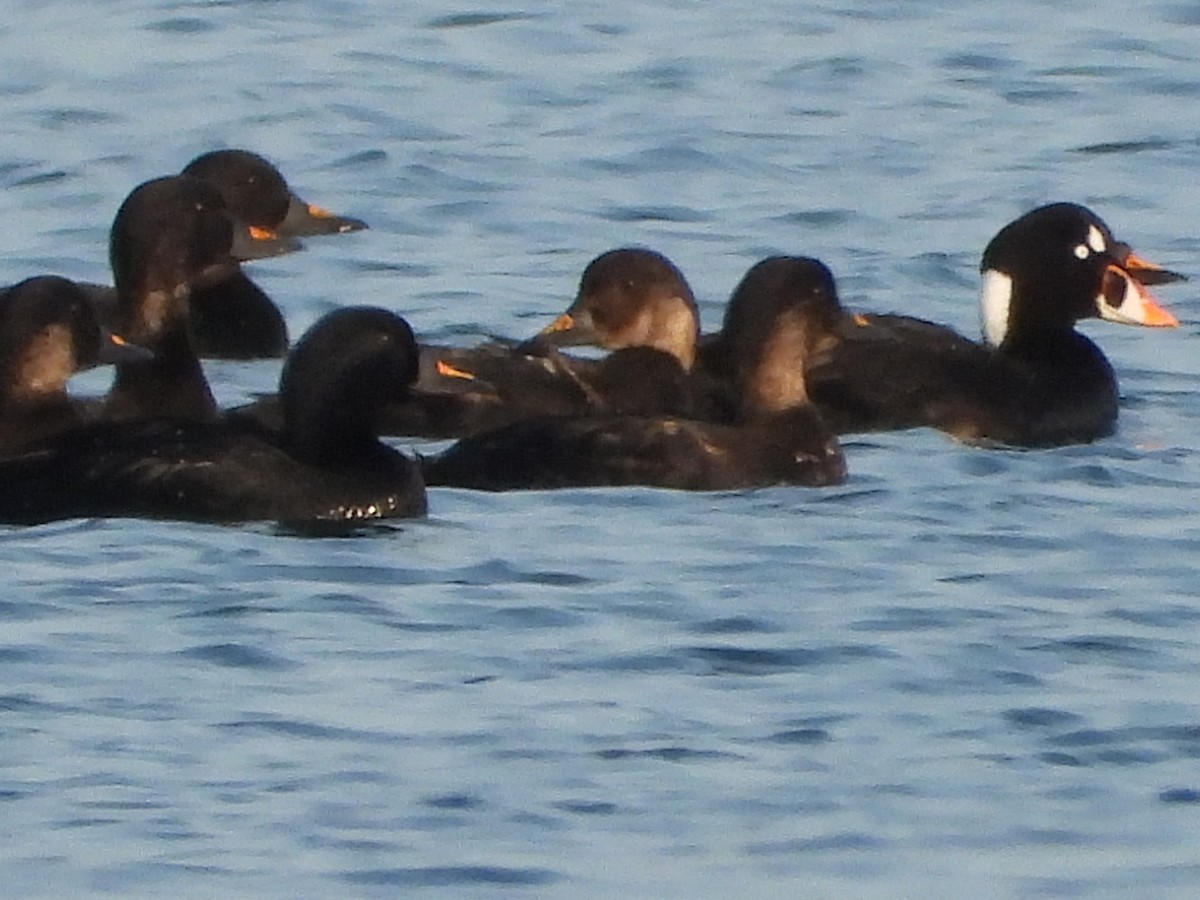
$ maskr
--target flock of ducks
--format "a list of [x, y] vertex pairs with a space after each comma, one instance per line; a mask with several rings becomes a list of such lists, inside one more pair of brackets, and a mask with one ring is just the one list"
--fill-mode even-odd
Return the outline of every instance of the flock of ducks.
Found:
[[[1113, 431], [1118, 415], [1117, 379], [1099, 347], [1074, 329], [1086, 317], [1147, 326], [1176, 326], [1147, 288], [1183, 278], [1136, 255], [1090, 209], [1067, 202], [1038, 207], [1000, 229], [982, 257], [982, 343], [930, 322], [901, 315], [852, 314], [841, 308], [832, 272], [817, 259], [776, 255], [751, 266], [730, 297], [720, 332], [701, 335], [695, 298], [683, 274], [665, 255], [633, 246], [602, 253], [587, 266], [571, 306], [531, 339], [460, 348], [418, 344], [406, 320], [385, 308], [343, 307], [323, 317], [290, 348], [285, 318], [240, 263], [300, 248], [298, 238], [360, 230], [366, 224], [303, 202], [269, 161], [243, 150], [203, 154], [177, 174], [139, 184], [116, 212], [109, 240], [113, 287], [48, 276], [30, 278], [0, 292], [0, 522], [124, 516], [227, 522], [270, 520], [297, 526], [340, 526], [426, 513], [426, 485], [491, 490], [628, 485], [704, 490], [840, 483], [848, 473], [837, 434], [933, 426], [965, 442], [1037, 447], [1092, 441]], [[219, 409], [204, 375], [200, 357], [269, 358], [285, 356], [278, 394], [235, 409]], [[113, 386], [103, 398], [72, 397], [67, 382], [76, 371], [102, 364], [115, 366]], [[411, 458], [380, 440], [380, 434], [458, 439], [446, 451], [428, 458]], [[597, 360], [563, 352], [563, 348], [588, 344], [610, 351]]]

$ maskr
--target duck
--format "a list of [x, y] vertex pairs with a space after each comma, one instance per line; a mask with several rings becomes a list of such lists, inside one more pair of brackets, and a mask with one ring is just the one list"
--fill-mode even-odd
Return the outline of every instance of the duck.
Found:
[[[385, 413], [384, 433], [454, 439], [532, 416], [573, 415], [605, 412], [638, 415], [669, 414], [705, 418], [709, 407], [721, 402], [713, 388], [692, 376], [700, 318], [692, 291], [681, 271], [663, 254], [646, 248], [620, 247], [598, 255], [584, 268], [574, 302], [536, 335], [526, 341], [492, 341], [465, 349], [424, 344], [421, 349], [421, 376], [409, 402]], [[612, 351], [604, 359], [588, 359], [564, 354], [559, 348], [589, 343]]]
[[367, 229], [368, 225], [362, 220], [338, 214], [301, 199], [290, 186], [279, 169], [265, 157], [246, 149], [222, 149], [203, 153], [189, 162], [180, 173], [205, 180], [217, 188], [225, 201], [231, 215], [241, 226], [235, 234], [234, 255], [243, 261], [292, 252], [303, 246], [296, 238], [354, 232]]
[[1115, 372], [1098, 345], [1074, 329], [1077, 322], [1088, 318], [1160, 328], [1177, 326], [1177, 319], [1155, 300], [1145, 286], [1179, 280], [1184, 277], [1145, 260], [1115, 238], [1108, 225], [1093, 211], [1077, 203], [1059, 202], [1037, 207], [1004, 226], [985, 247], [980, 266], [982, 342], [973, 341], [942, 325], [897, 315], [845, 316], [836, 341], [810, 359], [806, 376], [814, 403], [838, 434], [923, 427], [937, 428], [963, 443], [1034, 448], [1087, 443], [1112, 434], [1118, 422], [1119, 393]]
[[194, 284], [221, 278], [221, 273], [238, 266], [231, 255], [233, 224], [220, 195], [209, 183], [187, 176], [166, 176], [141, 183], [129, 194], [116, 213], [110, 233], [109, 254], [117, 301], [112, 314], [118, 334], [153, 353], [152, 358], [117, 363], [113, 385], [95, 413], [101, 418], [126, 420], [162, 417], [203, 421], [221, 417], [193, 344], [189, 329], [190, 302]]
[[68, 395], [68, 381], [74, 374], [101, 365], [148, 360], [152, 354], [100, 326], [85, 292], [72, 280], [54, 275], [33, 276], [0, 291], [0, 456], [12, 455], [82, 423], [87, 417], [87, 402]]
[[806, 257], [771, 257], [752, 266], [736, 288], [727, 307], [723, 328], [738, 411], [729, 424], [663, 416], [604, 415], [530, 418], [460, 440], [438, 456], [423, 461], [428, 485], [498, 491], [505, 490], [634, 485], [702, 491], [743, 489], [782, 485], [826, 486], [844, 482], [847, 472], [841, 446], [809, 400], [803, 374], [805, 357], [823, 349], [841, 312], [833, 275], [821, 261]]
[[80, 517], [129, 517], [223, 523], [270, 521], [298, 529], [355, 528], [378, 520], [425, 516], [427, 509], [425, 488], [417, 462], [377, 439], [374, 419], [380, 408], [405, 393], [417, 377], [418, 352], [411, 328], [401, 316], [381, 308], [348, 306], [336, 309], [318, 320], [299, 340], [283, 365], [279, 387], [284, 423], [279, 433], [237, 420], [197, 421], [161, 417], [135, 422], [93, 421], [0, 463], [0, 522], [30, 524]]
[[[362, 220], [339, 215], [303, 200], [291, 189], [281, 172], [267, 159], [246, 149], [208, 151], [190, 161], [179, 174], [211, 184], [223, 198], [227, 214], [234, 220], [231, 254], [235, 260], [192, 282], [190, 302], [190, 326], [193, 348], [201, 358], [244, 360], [283, 358], [290, 340], [285, 317], [273, 299], [237, 263], [292, 252], [302, 247], [298, 237], [359, 231], [369, 227]], [[106, 285], [83, 283], [103, 322], [115, 322], [116, 291]]]

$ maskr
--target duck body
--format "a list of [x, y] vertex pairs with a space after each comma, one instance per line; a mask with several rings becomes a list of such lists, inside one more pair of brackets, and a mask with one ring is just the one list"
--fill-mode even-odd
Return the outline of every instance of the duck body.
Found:
[[244, 360], [281, 358], [286, 355], [289, 344], [288, 330], [283, 314], [271, 298], [238, 267], [219, 280], [195, 285], [189, 294], [189, 336], [193, 350], [200, 358]]
[[1119, 417], [1117, 379], [1106, 357], [1092, 341], [1077, 332], [1051, 335], [1027, 354], [1015, 349], [1003, 353], [950, 331], [934, 337], [894, 323], [868, 321], [845, 340], [809, 371], [811, 397], [831, 427], [840, 434], [935, 427], [966, 443], [1040, 447], [1089, 442], [1112, 433]]
[[369, 452], [350, 455], [326, 466], [299, 461], [275, 433], [222, 423], [157, 420], [127, 423], [93, 423], [66, 433], [66, 439], [0, 463], [0, 521], [15, 524], [35, 524], [69, 518], [140, 518], [232, 523], [264, 520], [293, 524], [354, 524], [376, 519], [419, 516], [427, 511], [420, 469], [403, 454], [380, 445]]
[[845, 316], [835, 331], [836, 339], [809, 360], [806, 375], [813, 400], [838, 433], [934, 427], [968, 443], [1037, 447], [1089, 442], [1113, 433], [1118, 419], [1119, 391], [1114, 369], [1096, 344], [1074, 329], [1079, 319], [1100, 318], [1120, 323], [1168, 327], [1178, 323], [1149, 296], [1142, 283], [1160, 283], [1182, 277], [1137, 258], [1092, 211], [1076, 204], [1057, 203], [1035, 209], [1003, 228], [983, 252], [981, 310], [986, 341], [976, 342], [940, 325], [902, 316]]
[[516, 422], [456, 444], [442, 455], [425, 461], [425, 475], [429, 486], [446, 486], [493, 491], [642, 485], [681, 490], [715, 491], [783, 485], [827, 486], [845, 480], [846, 464], [835, 439], [812, 408], [804, 407], [743, 426], [723, 425], [669, 417], [592, 416], [563, 418], [541, 417]]
[[0, 521], [27, 524], [77, 517], [133, 517], [218, 522], [272, 520], [294, 525], [356, 525], [370, 520], [424, 515], [426, 508], [424, 485], [418, 464], [374, 437], [374, 413], [406, 391], [416, 376], [416, 346], [406, 322], [390, 312], [369, 308], [346, 307], [332, 312], [313, 326], [289, 357], [281, 377], [282, 429], [272, 429], [244, 419], [206, 421], [171, 418], [93, 422], [0, 463]]
[[[836, 310], [836, 290], [828, 270], [818, 261], [800, 258], [768, 260], [751, 269], [733, 295], [724, 330], [737, 409], [731, 425], [661, 416], [613, 415], [533, 418], [463, 439], [424, 465], [429, 484], [489, 490], [628, 485], [639, 485], [694, 490], [720, 490], [786, 484], [821, 486], [838, 483], [846, 477], [845, 462], [836, 438], [807, 400], [802, 370], [804, 357], [823, 342], [830, 304]], [[763, 277], [780, 264], [790, 267], [791, 277], [784, 283]]]

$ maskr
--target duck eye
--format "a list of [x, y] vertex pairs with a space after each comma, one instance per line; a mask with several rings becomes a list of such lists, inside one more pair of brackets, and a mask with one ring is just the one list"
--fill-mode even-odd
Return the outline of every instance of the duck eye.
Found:
[[1091, 250], [1087, 244], [1079, 244], [1074, 249], [1074, 255], [1080, 260], [1085, 260], [1091, 255]]

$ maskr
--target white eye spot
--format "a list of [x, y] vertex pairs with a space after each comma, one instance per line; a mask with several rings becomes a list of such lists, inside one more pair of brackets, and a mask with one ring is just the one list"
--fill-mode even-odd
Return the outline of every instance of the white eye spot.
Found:
[[1086, 260], [1089, 256], [1091, 251], [1087, 245], [1083, 244], [1079, 244], [1074, 249], [1074, 255], [1081, 260]]
[[1088, 230], [1087, 243], [1096, 253], [1103, 253], [1106, 249], [1106, 243], [1102, 234], [1098, 228], [1094, 225], [1090, 225]]

